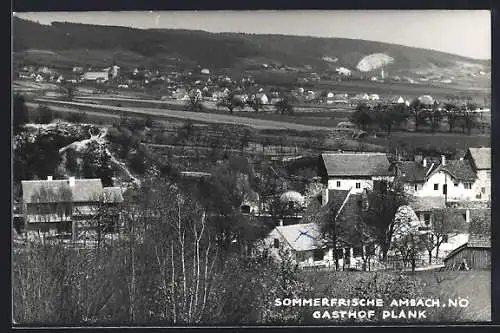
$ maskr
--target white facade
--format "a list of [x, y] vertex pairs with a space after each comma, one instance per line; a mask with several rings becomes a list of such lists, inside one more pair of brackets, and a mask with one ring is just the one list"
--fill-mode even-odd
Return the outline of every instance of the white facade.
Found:
[[352, 189], [352, 193], [361, 193], [365, 189], [369, 189], [373, 188], [373, 179], [359, 178], [351, 178], [333, 177], [328, 178], [328, 189], [343, 190], [347, 191]]
[[330, 176], [328, 180], [328, 189], [343, 190], [349, 191], [350, 189], [354, 193], [362, 193], [364, 189], [368, 190], [373, 189], [374, 181], [386, 181], [391, 182], [394, 178], [393, 176], [385, 177], [379, 177], [375, 176], [370, 178], [364, 177], [353, 178], [339, 177], [334, 177]]
[[88, 72], [83, 75], [83, 79], [85, 80], [92, 81], [107, 81], [109, 76], [108, 72], [106, 71], [102, 71], [104, 72]]
[[[296, 251], [290, 246], [288, 242], [276, 228], [263, 240], [262, 248], [268, 249], [272, 257], [277, 260], [281, 260], [284, 255], [288, 255], [290, 259], [297, 263], [300, 268], [315, 267], [324, 267], [335, 268], [335, 263], [334, 252], [332, 248], [326, 249], [320, 249], [322, 248], [300, 251]], [[346, 248], [342, 250], [342, 255], [339, 255], [339, 267], [344, 267], [343, 257], [346, 254], [350, 259], [348, 268], [354, 268], [361, 269], [363, 261], [362, 256], [363, 253], [355, 253], [354, 248]], [[364, 247], [361, 251], [367, 251]], [[371, 257], [376, 258], [376, 254]], [[370, 261], [374, 262], [375, 258]]]
[[489, 201], [491, 200], [491, 170], [477, 170], [477, 177], [478, 177], [472, 186], [472, 191], [476, 200], [480, 200]]
[[465, 183], [455, 179], [447, 172], [441, 170], [431, 175], [426, 182], [418, 186], [418, 190], [412, 189], [413, 185], [408, 185], [411, 193], [417, 196], [428, 196], [433, 197], [440, 196], [444, 196], [444, 189], [446, 186], [447, 192], [447, 200], [454, 201], [466, 201], [475, 200], [475, 194], [473, 190], [473, 183]]

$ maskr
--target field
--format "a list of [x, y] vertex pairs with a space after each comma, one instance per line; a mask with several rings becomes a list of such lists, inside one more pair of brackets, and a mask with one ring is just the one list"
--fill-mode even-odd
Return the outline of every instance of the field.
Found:
[[472, 84], [465, 86], [426, 84], [421, 83], [417, 84], [412, 84], [405, 82], [380, 82], [365, 80], [352, 80], [336, 81], [322, 80], [318, 82], [310, 83], [298, 84], [295, 77], [296, 73], [278, 72], [257, 73], [253, 73], [257, 79], [265, 85], [274, 86], [279, 85], [288, 88], [301, 86], [305, 89], [334, 91], [336, 93], [346, 93], [350, 94], [367, 93], [375, 93], [384, 96], [401, 96], [412, 99], [424, 95], [431, 95], [437, 98], [445, 100], [450, 96], [471, 97], [476, 103], [483, 104], [485, 99], [490, 92], [488, 81], [480, 85], [475, 86]]
[[478, 147], [482, 146], [489, 147], [491, 144], [491, 136], [487, 134], [466, 135], [457, 133], [446, 133], [404, 132], [393, 132], [389, 138], [381, 137], [374, 138], [372, 137], [366, 137], [361, 141], [373, 144], [392, 147], [400, 149], [413, 149], [451, 151], [459, 150], [460, 151], [464, 151], [469, 147]]

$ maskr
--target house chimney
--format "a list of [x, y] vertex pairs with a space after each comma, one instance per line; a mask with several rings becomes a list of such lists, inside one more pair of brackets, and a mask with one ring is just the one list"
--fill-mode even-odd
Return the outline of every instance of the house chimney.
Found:
[[70, 187], [74, 187], [75, 185], [75, 177], [69, 177], [69, 185]]
[[466, 222], [470, 222], [470, 211], [468, 208], [466, 211], [465, 218]]
[[424, 157], [422, 161], [422, 164], [425, 169], [427, 166], [427, 159]]
[[441, 162], [442, 166], [445, 166], [446, 164], [446, 159], [445, 155], [441, 155]]
[[322, 196], [322, 206], [326, 205], [328, 203], [329, 199], [328, 194], [329, 196], [329, 193], [328, 188], [326, 188], [321, 191], [323, 191]]
[[50, 181], [54, 180], [53, 179], [53, 177], [51, 176], [47, 176], [47, 180]]
[[279, 226], [283, 226], [283, 219], [280, 219], [278, 220]]

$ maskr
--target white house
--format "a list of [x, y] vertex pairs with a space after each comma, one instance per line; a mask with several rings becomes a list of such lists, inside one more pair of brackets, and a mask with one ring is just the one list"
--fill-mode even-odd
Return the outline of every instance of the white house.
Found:
[[[75, 240], [80, 237], [83, 225], [89, 220], [93, 219], [97, 213], [99, 204], [103, 203], [114, 206], [124, 201], [120, 187], [103, 187], [101, 179], [76, 179], [72, 176], [68, 179], [54, 180], [49, 176], [47, 180], [37, 180], [21, 181], [23, 196], [23, 212], [25, 219], [25, 228], [27, 236], [31, 237], [38, 234], [42, 236], [53, 236], [59, 234], [69, 234]], [[117, 214], [112, 227], [117, 228]]]
[[476, 174], [477, 178], [475, 182], [473, 183], [472, 188], [473, 193], [476, 195], [476, 199], [483, 200], [491, 201], [491, 148], [484, 147], [480, 148], [469, 148], [463, 159], [471, 162], [472, 167]]
[[[338, 257], [339, 267], [362, 269], [364, 263], [372, 267], [376, 260], [377, 248], [373, 245], [353, 244], [345, 239], [338, 239], [337, 251], [322, 237], [318, 223], [311, 222], [284, 226], [280, 225], [274, 228], [262, 242], [261, 247], [269, 250], [271, 255], [279, 261], [286, 254], [302, 268], [315, 267], [335, 268], [335, 257]], [[311, 205], [319, 205], [315, 218], [320, 218], [329, 211], [333, 210], [337, 212], [335, 218], [349, 220], [360, 215], [362, 195], [349, 191], [333, 190], [325, 189], [311, 201]]]
[[88, 72], [84, 73], [83, 77], [83, 80], [88, 81], [101, 81], [103, 82], [108, 81], [109, 75], [110, 74], [106, 71], [103, 71], [99, 72]]
[[388, 181], [392, 181], [394, 178], [389, 170], [390, 164], [388, 159], [385, 153], [367, 153], [342, 152], [338, 153], [323, 153], [320, 159], [319, 174], [324, 184], [326, 184], [328, 189], [347, 190], [353, 189], [354, 193], [359, 193], [366, 189], [371, 189], [387, 183]]
[[369, 97], [370, 100], [379, 100], [380, 98], [378, 94], [370, 94]]
[[403, 182], [406, 191], [416, 196], [426, 197], [432, 197], [441, 196], [448, 202], [479, 201], [489, 201], [491, 197], [491, 183], [490, 148], [471, 148], [463, 159], [455, 160], [446, 160], [445, 156], [441, 156], [441, 161], [430, 161], [425, 158], [421, 162], [413, 161], [404, 161], [399, 163], [399, 180]]
[[206, 68], [202, 68], [204, 69], [201, 69], [201, 74], [208, 75], [210, 74], [210, 70]]

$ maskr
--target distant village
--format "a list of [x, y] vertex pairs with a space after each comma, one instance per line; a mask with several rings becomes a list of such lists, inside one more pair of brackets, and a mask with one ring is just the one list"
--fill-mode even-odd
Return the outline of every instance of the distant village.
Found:
[[[229, 74], [217, 73], [208, 68], [197, 67], [190, 71], [178, 72], [163, 72], [157, 69], [135, 68], [125, 69], [115, 65], [104, 68], [96, 68], [81, 66], [76, 66], [71, 69], [56, 69], [47, 67], [21, 66], [15, 71], [19, 80], [29, 80], [40, 83], [47, 82], [88, 86], [104, 86], [124, 91], [149, 88], [161, 91], [161, 100], [170, 100], [187, 101], [191, 92], [196, 92], [206, 101], [219, 102], [230, 94], [243, 103], [252, 100], [257, 100], [262, 106], [274, 105], [284, 97], [284, 93], [294, 98], [294, 102], [299, 104], [347, 107], [354, 107], [361, 102], [369, 104], [384, 103], [396, 103], [409, 105], [412, 98], [408, 96], [392, 95], [383, 95], [368, 92], [352, 93], [339, 92], [306, 88], [299, 85], [309, 86], [324, 80], [339, 81], [350, 80], [352, 76], [352, 70], [341, 66], [332, 71], [327, 71], [321, 76], [314, 72], [308, 71], [303, 71], [284, 65], [263, 64], [259, 69], [282, 72], [292, 71], [299, 73], [296, 84], [299, 88], [288, 91], [267, 85], [260, 85], [253, 79], [251, 74], [235, 78]], [[367, 72], [373, 74], [378, 72], [378, 76], [362, 76], [357, 79], [379, 82], [388, 82], [413, 84], [438, 83], [451, 83], [451, 79], [442, 79], [438, 76], [427, 76], [413, 79], [408, 77], [389, 76], [382, 70]], [[489, 73], [477, 72], [477, 76], [483, 76]], [[433, 99], [430, 95], [425, 97]]]

